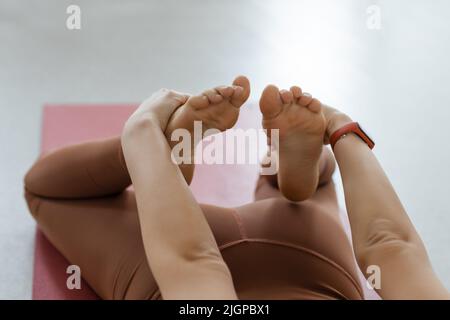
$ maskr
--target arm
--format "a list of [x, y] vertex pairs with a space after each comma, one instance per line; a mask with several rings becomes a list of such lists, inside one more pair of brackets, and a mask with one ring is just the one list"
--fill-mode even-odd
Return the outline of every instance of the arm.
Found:
[[[334, 150], [336, 159], [339, 166], [343, 182], [346, 204], [352, 232], [355, 254], [359, 265], [364, 273], [370, 265], [375, 265], [381, 268], [381, 288], [377, 291], [384, 299], [449, 299], [450, 295], [434, 273], [423, 244], [402, 205], [395, 191], [373, 153], [362, 140], [355, 135], [350, 134], [337, 142]], [[351, 121], [349, 117], [339, 113], [335, 110], [325, 109], [329, 120], [328, 135]]]
[[[143, 104], [127, 123], [122, 136], [122, 144], [127, 165], [135, 191], [144, 246], [148, 261], [162, 294], [165, 299], [237, 299], [230, 273], [221, 255], [209, 226], [199, 206], [193, 197], [177, 165], [172, 162], [170, 154], [171, 151], [163, 133], [167, 120], [172, 112], [162, 115], [158, 112], [162, 102], [156, 98]], [[175, 110], [176, 106], [165, 105], [165, 111]], [[162, 123], [160, 118], [166, 118]], [[171, 97], [162, 97], [163, 100]]]

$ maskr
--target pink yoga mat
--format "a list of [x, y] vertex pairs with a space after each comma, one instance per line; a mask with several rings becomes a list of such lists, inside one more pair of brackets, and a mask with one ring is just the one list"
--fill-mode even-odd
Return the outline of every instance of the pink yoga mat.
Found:
[[[120, 134], [126, 120], [136, 107], [135, 103], [122, 105], [49, 105], [44, 107], [43, 114], [43, 121], [41, 151], [46, 152], [59, 147], [92, 139], [104, 138]], [[254, 188], [258, 173], [258, 164], [252, 165], [198, 165], [191, 188], [196, 198], [200, 202], [221, 206], [237, 206], [252, 201]], [[69, 263], [48, 241], [38, 229], [36, 236], [33, 287], [32, 299], [56, 299], [60, 300], [83, 299], [98, 299], [98, 297], [86, 283], [82, 282], [82, 290], [67, 290], [66, 282], [68, 275], [66, 271]], [[256, 104], [249, 104], [243, 108], [237, 127], [242, 128], [259, 128], [261, 118]], [[369, 291], [365, 293], [369, 299], [374, 297], [374, 293]]]
[[[44, 106], [41, 145], [41, 151], [46, 152], [70, 144], [97, 138], [102, 138], [119, 134], [125, 121], [136, 107], [132, 105], [96, 106], [83, 105], [59, 106]], [[56, 299], [60, 300], [83, 299], [99, 299], [84, 281], [81, 285], [81, 290], [69, 290], [66, 285], [68, 275], [66, 271], [69, 263], [50, 243], [38, 229], [36, 235], [34, 271], [32, 299]]]

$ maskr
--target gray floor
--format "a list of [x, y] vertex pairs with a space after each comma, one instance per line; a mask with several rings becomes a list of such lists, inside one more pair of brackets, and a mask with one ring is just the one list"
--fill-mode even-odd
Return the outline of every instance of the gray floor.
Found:
[[[448, 120], [450, 116], [450, 92], [448, 88], [450, 77], [450, 24], [448, 17], [450, 2], [443, 0], [371, 0], [294, 0], [290, 1], [270, 0], [204, 0], [126, 1], [34, 1], [0, 0], [0, 298], [30, 299], [34, 224], [27, 214], [21, 194], [23, 174], [38, 154], [40, 135], [41, 106], [48, 102], [120, 102], [139, 101], [161, 86], [189, 92], [198, 92], [213, 85], [227, 83], [237, 74], [246, 74], [253, 81], [252, 99], [257, 99], [264, 85], [272, 82], [284, 87], [297, 83], [323, 100], [344, 110], [370, 128], [378, 144], [376, 153], [391, 179], [428, 249], [436, 271], [450, 289], [450, 254], [447, 247], [450, 243], [450, 206], [449, 200], [450, 162]], [[82, 14], [82, 30], [70, 31], [65, 28], [66, 7], [73, 2], [81, 6]], [[381, 10], [381, 31], [367, 28], [367, 7], [377, 4]]]

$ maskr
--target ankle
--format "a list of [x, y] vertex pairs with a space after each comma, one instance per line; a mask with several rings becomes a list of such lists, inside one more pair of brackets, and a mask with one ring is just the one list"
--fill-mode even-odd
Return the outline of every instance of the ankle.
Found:
[[301, 184], [297, 181], [293, 181], [289, 180], [284, 182], [281, 176], [279, 176], [279, 182], [278, 180], [279, 189], [285, 198], [291, 201], [295, 202], [299, 202], [304, 201], [312, 197], [316, 191], [319, 185], [319, 166], [316, 166], [311, 172], [310, 176], [305, 176]]

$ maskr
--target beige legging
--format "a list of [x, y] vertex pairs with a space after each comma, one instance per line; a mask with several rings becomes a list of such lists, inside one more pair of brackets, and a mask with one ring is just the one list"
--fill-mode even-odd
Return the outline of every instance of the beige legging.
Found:
[[[147, 262], [141, 235], [134, 192], [128, 188], [131, 182], [124, 161], [119, 136], [110, 139], [74, 145], [58, 150], [39, 159], [25, 176], [25, 195], [29, 208], [39, 227], [50, 241], [71, 263], [80, 266], [83, 278], [102, 299], [160, 299], [160, 292]], [[208, 205], [200, 205], [213, 232], [223, 257], [231, 272], [238, 297], [242, 299], [359, 299], [363, 297], [350, 244], [339, 220], [335, 191], [331, 178], [335, 165], [333, 157], [325, 148], [321, 158], [321, 175], [319, 187], [311, 199], [300, 203], [292, 203], [283, 198], [276, 185], [276, 177], [260, 177], [256, 189], [254, 202], [237, 208], [224, 208]]]

